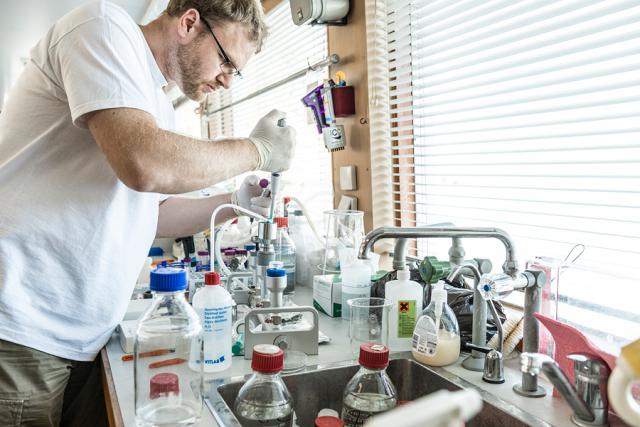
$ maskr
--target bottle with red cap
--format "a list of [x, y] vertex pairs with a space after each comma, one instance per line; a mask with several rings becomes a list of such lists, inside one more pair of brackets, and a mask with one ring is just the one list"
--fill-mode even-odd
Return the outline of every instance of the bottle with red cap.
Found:
[[192, 348], [192, 356], [190, 360], [191, 369], [199, 369], [199, 364], [204, 364], [203, 369], [206, 373], [223, 371], [232, 365], [232, 295], [222, 286], [219, 274], [215, 272], [207, 272], [204, 278], [205, 286], [199, 289], [193, 298], [193, 307], [200, 318], [203, 326], [203, 358], [201, 358], [197, 348]]
[[189, 369], [192, 345], [200, 350], [202, 339], [202, 327], [199, 318], [185, 298], [185, 291], [187, 287], [187, 275], [185, 269], [170, 267], [162, 267], [150, 272], [150, 288], [153, 295], [153, 302], [140, 319], [135, 338], [134, 349], [135, 413], [137, 426], [179, 425], [184, 426], [197, 424], [200, 418], [203, 402], [201, 393], [203, 376], [200, 363], [197, 370]]
[[293, 402], [290, 394], [280, 375], [284, 362], [284, 353], [279, 347], [267, 344], [260, 344], [253, 347], [251, 366], [254, 372], [248, 381], [241, 388], [235, 401], [234, 412], [243, 427], [291, 427], [293, 423]]
[[287, 279], [287, 286], [284, 292], [286, 294], [292, 294], [294, 290], [296, 278], [296, 247], [294, 242], [288, 232], [288, 217], [275, 217], [274, 221], [278, 226], [276, 241], [274, 245], [275, 259], [283, 262], [283, 266], [286, 271]]
[[375, 343], [365, 343], [360, 346], [359, 362], [361, 366], [359, 370], [347, 384], [343, 396], [342, 419], [345, 427], [352, 427], [361, 426], [371, 417], [396, 407], [398, 403], [397, 392], [395, 387], [386, 373], [389, 357], [389, 350], [387, 346]]

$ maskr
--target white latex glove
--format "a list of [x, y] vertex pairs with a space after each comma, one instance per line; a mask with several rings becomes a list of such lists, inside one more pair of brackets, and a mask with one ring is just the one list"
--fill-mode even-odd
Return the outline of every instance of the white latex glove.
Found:
[[278, 121], [286, 118], [286, 113], [275, 109], [260, 119], [251, 133], [249, 139], [255, 146], [259, 155], [259, 161], [257, 169], [269, 172], [281, 172], [289, 169], [291, 161], [295, 153], [296, 135], [295, 129], [288, 125], [283, 127], [278, 126]]
[[[232, 204], [234, 204], [264, 216], [268, 216], [271, 202], [271, 195], [268, 190], [266, 196], [262, 196], [263, 188], [259, 185], [260, 179], [257, 175], [249, 175], [244, 180], [239, 188], [232, 194], [231, 199]], [[237, 215], [245, 215], [240, 211], [236, 210]]]

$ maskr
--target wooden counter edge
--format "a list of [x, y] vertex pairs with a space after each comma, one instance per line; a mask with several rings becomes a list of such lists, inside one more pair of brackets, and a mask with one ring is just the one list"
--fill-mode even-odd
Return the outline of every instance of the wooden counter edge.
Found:
[[101, 373], [105, 403], [109, 425], [111, 427], [124, 427], [124, 424], [116, 392], [115, 386], [107, 352], [106, 347], [100, 351], [101, 365]]

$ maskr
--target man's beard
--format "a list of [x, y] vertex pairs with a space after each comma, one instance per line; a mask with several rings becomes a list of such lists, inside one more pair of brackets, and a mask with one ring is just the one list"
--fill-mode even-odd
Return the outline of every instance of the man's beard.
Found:
[[203, 100], [205, 95], [201, 89], [203, 82], [198, 80], [202, 66], [201, 58], [195, 53], [199, 43], [195, 42], [194, 45], [187, 45], [179, 46], [176, 53], [178, 70], [180, 77], [179, 86], [185, 96], [192, 100], [199, 102]]

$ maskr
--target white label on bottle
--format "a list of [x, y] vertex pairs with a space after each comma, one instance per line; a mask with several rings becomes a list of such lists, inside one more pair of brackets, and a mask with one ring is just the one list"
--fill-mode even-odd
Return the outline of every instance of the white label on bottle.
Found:
[[417, 352], [429, 356], [433, 356], [436, 352], [438, 341], [438, 336], [435, 323], [430, 317], [425, 315], [420, 318], [417, 323], [413, 334], [412, 343], [412, 349]]
[[205, 333], [210, 332], [222, 332], [224, 327], [225, 323], [230, 322], [231, 316], [231, 306], [223, 306], [225, 307], [204, 308], [203, 313], [203, 328]]

